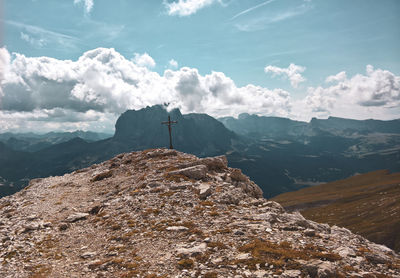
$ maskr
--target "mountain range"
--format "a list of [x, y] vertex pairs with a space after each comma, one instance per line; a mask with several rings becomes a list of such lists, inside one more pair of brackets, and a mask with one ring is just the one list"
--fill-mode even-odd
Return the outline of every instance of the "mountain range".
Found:
[[[242, 114], [237, 119], [232, 117], [216, 119], [208, 115], [195, 113], [184, 115], [177, 109], [167, 111], [163, 106], [154, 106], [138, 110], [129, 110], [122, 114], [117, 121], [114, 136], [100, 140], [92, 142], [86, 138], [79, 137], [59, 143], [55, 140], [40, 139], [52, 143], [44, 148], [20, 148], [21, 144], [10, 144], [0, 140], [0, 184], [0, 194], [7, 195], [17, 191], [26, 185], [29, 179], [64, 174], [109, 159], [118, 153], [169, 146], [168, 128], [160, 123], [167, 120], [169, 116], [178, 123], [172, 127], [173, 144], [176, 149], [202, 157], [226, 154], [229, 162], [230, 166], [241, 169], [248, 175], [263, 189], [265, 197], [271, 197], [281, 193], [295, 190], [305, 187], [348, 177], [358, 173], [362, 173], [380, 169], [387, 169], [394, 172], [400, 171], [400, 120], [386, 121], [378, 121], [374, 120], [360, 121], [336, 118], [331, 117], [325, 120], [312, 119], [309, 123], [289, 120], [290, 119]], [[0, 138], [7, 138], [3, 133]]]
[[100, 133], [93, 132], [89, 131], [81, 131], [80, 130], [73, 132], [51, 132], [43, 134], [27, 133], [12, 133], [8, 132], [6, 133], [0, 134], [0, 142], [1, 142], [11, 149], [19, 151], [36, 152], [56, 144], [66, 142], [75, 138], [80, 138], [88, 142], [93, 142], [105, 139], [113, 136], [112, 134]]

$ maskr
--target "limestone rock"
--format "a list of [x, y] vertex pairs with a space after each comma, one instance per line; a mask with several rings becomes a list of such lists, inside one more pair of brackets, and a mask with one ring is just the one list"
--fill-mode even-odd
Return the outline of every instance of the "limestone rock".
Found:
[[212, 191], [211, 186], [210, 184], [202, 183], [199, 187], [199, 195], [200, 199], [206, 200], [205, 199], [209, 196], [210, 196]]
[[198, 166], [194, 166], [178, 170], [169, 172], [167, 176], [182, 175], [188, 177], [188, 178], [198, 180], [206, 178], [207, 168], [205, 165], [196, 165]]
[[369, 262], [376, 264], [384, 264], [389, 262], [389, 261], [388, 257], [382, 254], [367, 253], [366, 252], [365, 257]]
[[65, 221], [68, 222], [73, 223], [71, 222], [75, 222], [77, 221], [86, 219], [89, 215], [88, 213], [76, 213], [69, 215], [66, 219]]
[[187, 227], [183, 226], [172, 226], [165, 229], [168, 231], [187, 231], [188, 229]]
[[96, 252], [86, 252], [84, 253], [80, 256], [80, 257], [84, 259], [90, 258], [96, 256]]
[[[263, 199], [260, 188], [239, 170], [229, 168], [225, 157], [200, 158], [174, 150], [153, 149], [145, 151], [121, 154], [108, 161], [58, 177], [52, 177], [31, 181], [30, 187], [13, 195], [0, 199], [0, 277], [182, 277], [337, 277], [393, 277], [399, 277], [400, 256], [389, 249], [371, 242], [345, 229], [309, 221], [298, 213], [288, 213], [277, 203]], [[92, 178], [103, 173], [109, 173], [112, 168], [112, 174], [99, 176], [94, 183]]]
[[207, 244], [205, 243], [201, 243], [200, 245], [194, 246], [190, 248], [179, 248], [176, 250], [177, 254], [186, 255], [193, 255], [200, 254], [206, 251], [207, 249]]
[[244, 182], [248, 180], [248, 178], [244, 175], [240, 169], [232, 169], [231, 174], [230, 172], [230, 177], [232, 180], [233, 181], [237, 181]]
[[211, 157], [200, 159], [201, 163], [207, 166], [208, 170], [213, 170], [217, 171], [226, 170], [227, 168], [228, 162], [226, 156], [219, 156], [209, 158]]

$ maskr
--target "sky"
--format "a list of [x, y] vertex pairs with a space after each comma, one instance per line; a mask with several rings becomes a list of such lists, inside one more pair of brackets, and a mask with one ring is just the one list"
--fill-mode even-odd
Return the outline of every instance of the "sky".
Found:
[[112, 133], [118, 115], [129, 109], [138, 109], [157, 104], [164, 104], [171, 108], [180, 108], [183, 113], [206, 113], [214, 117], [237, 116], [241, 113], [275, 116], [307, 121], [313, 117], [324, 118], [331, 116], [356, 119], [374, 119], [387, 120], [400, 118], [400, 5], [399, 0], [147, 0], [0, 0], [0, 132], [34, 132], [88, 130]]

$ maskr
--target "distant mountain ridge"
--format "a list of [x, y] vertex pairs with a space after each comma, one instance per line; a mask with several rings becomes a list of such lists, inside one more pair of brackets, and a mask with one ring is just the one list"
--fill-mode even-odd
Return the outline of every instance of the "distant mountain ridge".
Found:
[[[325, 120], [313, 120], [309, 123], [294, 121], [289, 119], [242, 114], [239, 119], [227, 118], [217, 120], [209, 115], [195, 113], [184, 115], [177, 109], [169, 111], [159, 105], [137, 110], [128, 110], [120, 116], [116, 123], [115, 136], [92, 143], [82, 139], [75, 139], [31, 152], [17, 151], [4, 144], [0, 149], [0, 183], [7, 186], [0, 186], [0, 194], [9, 194], [3, 192], [16, 191], [26, 184], [29, 179], [64, 174], [109, 159], [118, 153], [169, 146], [168, 128], [161, 124], [170, 115], [172, 120], [179, 121], [172, 128], [173, 145], [177, 150], [194, 154], [201, 157], [227, 154], [230, 166], [240, 169], [262, 187], [266, 198], [272, 197], [281, 193], [295, 190], [312, 185], [342, 179], [360, 173], [383, 169], [387, 169], [394, 172], [400, 171], [400, 146], [399, 121], [360, 121], [332, 118]], [[6, 187], [14, 183], [14, 188]]]
[[169, 112], [161, 106], [157, 105], [139, 110], [128, 110], [120, 116], [116, 123], [116, 131], [113, 137], [94, 142], [89, 142], [78, 137], [62, 143], [52, 145], [34, 152], [22, 152], [16, 151], [3, 143], [0, 150], [0, 173], [0, 177], [8, 182], [2, 182], [7, 185], [16, 184], [13, 188], [6, 186], [0, 186], [0, 195], [6, 195], [18, 191], [22, 186], [26, 185], [28, 180], [32, 178], [60, 175], [101, 162], [123, 152], [134, 151], [157, 147], [165, 147], [169, 146], [168, 128], [160, 123], [167, 120], [169, 115], [179, 123], [173, 126], [173, 144], [176, 149], [194, 154], [202, 157], [223, 154], [231, 149], [231, 145], [239, 138], [236, 134], [226, 129], [224, 125], [215, 119], [205, 114], [194, 114], [182, 115], [178, 109], [173, 110]]
[[17, 151], [24, 151], [33, 152], [41, 150], [56, 144], [59, 144], [71, 140], [75, 138], [80, 138], [88, 142], [92, 142], [102, 140], [113, 136], [110, 134], [93, 132], [89, 131], [83, 131], [79, 130], [72, 132], [51, 132], [43, 134], [27, 133], [12, 133], [8, 132], [6, 133], [0, 134], [0, 142], [2, 142], [10, 148]]
[[387, 121], [377, 120], [357, 120], [334, 117], [330, 117], [327, 119], [321, 119], [313, 118], [309, 123], [305, 122], [292, 120], [287, 118], [259, 116], [242, 113], [237, 118], [231, 117], [226, 117], [218, 118], [227, 128], [238, 134], [246, 136], [251, 136], [275, 138], [301, 138], [315, 136], [322, 133], [329, 133], [333, 135], [352, 136], [363, 135], [373, 133], [400, 134], [400, 119]]

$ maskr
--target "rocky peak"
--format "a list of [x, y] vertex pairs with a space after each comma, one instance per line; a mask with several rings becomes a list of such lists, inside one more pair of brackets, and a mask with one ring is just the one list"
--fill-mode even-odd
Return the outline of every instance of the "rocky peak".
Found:
[[121, 154], [108, 161], [63, 176], [32, 180], [27, 188], [16, 194], [0, 199], [0, 277], [7, 277], [344, 277], [400, 277], [400, 257], [390, 249], [370, 242], [346, 229], [306, 220], [298, 213], [288, 213], [277, 203], [262, 198], [262, 190], [238, 169], [228, 168], [226, 157], [200, 158], [173, 150], [153, 149], [145, 151]]
[[173, 146], [180, 151], [191, 153], [202, 156], [222, 154], [231, 149], [232, 140], [236, 138], [235, 134], [227, 129], [224, 125], [212, 117], [205, 114], [193, 114], [182, 115], [179, 109], [175, 109], [168, 111], [162, 105], [157, 105], [138, 110], [128, 110], [120, 116], [116, 123], [116, 131], [112, 141], [119, 145], [123, 145], [125, 150], [140, 150], [149, 148], [160, 147], [169, 145], [169, 137], [167, 127], [160, 125], [170, 116], [172, 121], [179, 121], [172, 129]]

